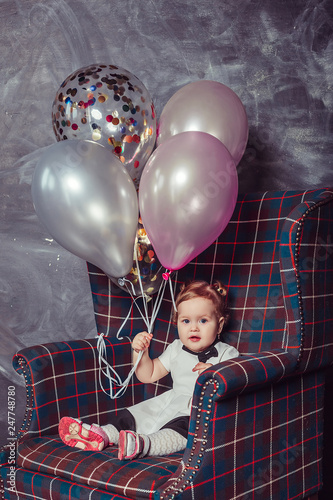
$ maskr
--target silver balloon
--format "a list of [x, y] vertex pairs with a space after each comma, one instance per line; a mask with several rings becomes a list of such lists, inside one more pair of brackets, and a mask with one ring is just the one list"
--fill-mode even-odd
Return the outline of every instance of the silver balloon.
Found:
[[32, 181], [32, 196], [35, 209], [40, 220], [55, 240], [67, 250], [99, 267], [107, 274], [116, 277], [123, 277], [132, 269], [133, 255], [133, 247], [136, 235], [138, 216], [138, 204], [136, 191], [133, 182], [124, 166], [108, 149], [90, 141], [69, 140], [57, 143], [49, 147], [40, 159], [35, 169]]

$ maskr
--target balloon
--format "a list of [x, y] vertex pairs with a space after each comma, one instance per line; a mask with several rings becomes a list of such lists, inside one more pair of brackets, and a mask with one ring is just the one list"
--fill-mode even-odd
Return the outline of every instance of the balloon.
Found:
[[235, 207], [238, 188], [237, 172], [233, 159], [225, 146], [213, 136], [203, 132], [183, 132], [172, 137], [161, 144], [150, 157], [143, 171], [140, 183], [139, 200], [140, 213], [149, 238], [162, 265], [171, 270], [176, 270], [184, 266], [214, 242], [227, 225]]
[[172, 136], [187, 131], [199, 131], [208, 133], [219, 139], [228, 149], [237, 165], [244, 153], [248, 137], [248, 124], [246, 112], [242, 103], [236, 94], [228, 87], [216, 81], [200, 80], [186, 85], [176, 92], [169, 100], [163, 109], [159, 120], [157, 136], [157, 145], [161, 144]]
[[126, 275], [132, 267], [133, 250], [138, 218], [138, 203], [135, 187], [126, 169], [116, 157], [106, 148], [90, 141], [71, 140], [57, 143], [49, 147], [37, 163], [32, 180], [32, 196], [35, 209], [40, 220], [55, 240], [67, 250], [102, 269], [106, 274], [118, 277]]
[[92, 140], [111, 149], [126, 167], [133, 181], [137, 184], [144, 166], [154, 147], [156, 136], [156, 120], [153, 102], [147, 90], [141, 81], [127, 70], [114, 65], [98, 64], [80, 68], [67, 77], [58, 90], [52, 108], [52, 122], [57, 141], [68, 139], [81, 139]]
[[[143, 226], [141, 218], [139, 218], [137, 229], [135, 244], [135, 249], [138, 261], [138, 266], [136, 261], [135, 252], [133, 258], [133, 266], [130, 272], [126, 275], [125, 280], [122, 278], [117, 279], [110, 277], [113, 282], [125, 291], [134, 291], [136, 296], [142, 295], [139, 279], [139, 272], [140, 274], [143, 291], [146, 295], [151, 295], [157, 292], [162, 282], [162, 266], [158, 260], [155, 252]], [[126, 283], [127, 280], [132, 283]]]

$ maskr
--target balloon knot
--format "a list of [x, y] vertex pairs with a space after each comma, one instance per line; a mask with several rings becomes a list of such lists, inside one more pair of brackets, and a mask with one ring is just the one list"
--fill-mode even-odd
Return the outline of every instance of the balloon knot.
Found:
[[167, 271], [163, 273], [162, 276], [165, 281], [169, 281], [168, 280], [170, 276], [172, 271], [168, 270], [165, 270]]

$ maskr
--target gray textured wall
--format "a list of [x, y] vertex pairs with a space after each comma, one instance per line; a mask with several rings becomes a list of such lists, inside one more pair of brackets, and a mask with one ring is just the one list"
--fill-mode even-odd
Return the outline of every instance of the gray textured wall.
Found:
[[[30, 191], [32, 171], [43, 149], [55, 141], [51, 123], [51, 107], [57, 89], [66, 76], [79, 67], [93, 63], [113, 63], [127, 69], [143, 81], [153, 98], [158, 116], [169, 98], [183, 85], [198, 79], [217, 80], [232, 88], [242, 100], [248, 113], [250, 132], [247, 149], [238, 168], [240, 191], [307, 188], [333, 186], [332, 157], [333, 6], [331, 0], [316, 1], [300, 0], [140, 0], [47, 0], [40, 2], [29, 0], [2, 0], [0, 4], [1, 72], [1, 90], [0, 235], [1, 241], [0, 276], [0, 363], [1, 399], [7, 401], [7, 385], [15, 383], [18, 395], [17, 427], [24, 408], [24, 390], [22, 381], [11, 368], [11, 357], [21, 347], [49, 341], [90, 337], [96, 335], [85, 263], [61, 248], [41, 226], [33, 210]], [[1, 427], [1, 441], [7, 437], [7, 408], [2, 404], [0, 412], [5, 425]]]

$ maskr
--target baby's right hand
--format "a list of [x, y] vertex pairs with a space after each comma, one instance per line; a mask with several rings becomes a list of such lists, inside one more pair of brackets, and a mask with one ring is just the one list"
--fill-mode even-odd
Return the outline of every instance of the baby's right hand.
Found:
[[147, 333], [149, 332], [139, 332], [134, 338], [132, 342], [132, 349], [138, 353], [138, 352], [145, 351], [149, 348], [150, 342], [153, 336], [154, 335]]

